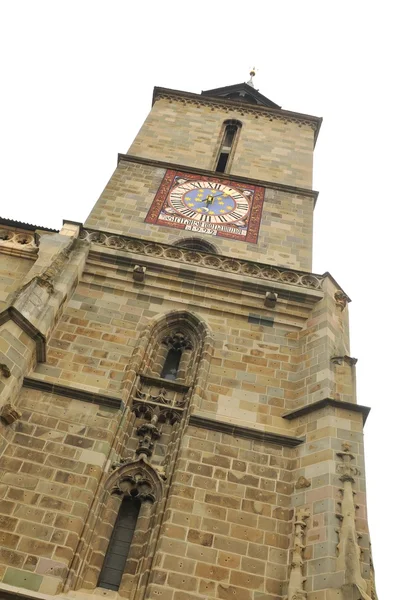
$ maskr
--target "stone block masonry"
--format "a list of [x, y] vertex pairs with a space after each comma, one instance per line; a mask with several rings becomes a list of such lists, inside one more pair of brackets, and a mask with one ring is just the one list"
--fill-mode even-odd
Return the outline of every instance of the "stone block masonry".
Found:
[[[281, 110], [245, 84], [230, 100], [227, 87], [210, 97], [155, 88], [153, 109], [126, 155], [120, 155], [118, 166], [83, 227], [67, 221], [60, 232], [26, 230], [9, 222], [0, 240], [0, 599], [123, 600], [377, 600], [367, 523], [362, 426], [370, 409], [356, 404], [355, 358], [350, 357], [347, 296], [330, 275], [312, 275], [312, 215], [317, 193], [312, 190], [312, 150], [321, 119]], [[210, 179], [224, 178], [259, 188], [264, 199], [257, 245], [225, 237], [207, 236], [144, 221], [168, 169]], [[232, 120], [236, 127], [227, 173], [214, 173], [226, 122]]]

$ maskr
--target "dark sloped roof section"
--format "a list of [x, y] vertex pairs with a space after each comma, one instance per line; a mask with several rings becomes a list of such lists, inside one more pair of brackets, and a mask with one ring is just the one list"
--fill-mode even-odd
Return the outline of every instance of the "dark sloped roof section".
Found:
[[6, 218], [0, 217], [0, 226], [4, 226], [17, 228], [29, 231], [36, 231], [36, 230], [52, 232], [58, 232], [59, 230], [49, 228], [22, 222]]
[[281, 109], [281, 107], [263, 95], [250, 85], [246, 83], [237, 84], [210, 90], [202, 91], [202, 95], [210, 97], [223, 97], [227, 99], [245, 103], [264, 106], [270, 108]]

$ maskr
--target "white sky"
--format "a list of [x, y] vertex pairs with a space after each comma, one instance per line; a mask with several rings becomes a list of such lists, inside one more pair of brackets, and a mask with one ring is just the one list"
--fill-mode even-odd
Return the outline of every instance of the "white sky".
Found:
[[373, 407], [366, 428], [368, 503], [379, 599], [391, 598], [398, 531], [396, 482], [394, 468], [398, 415], [394, 373], [397, 329], [394, 315], [396, 218], [395, 158], [398, 129], [395, 114], [398, 98], [396, 85], [397, 57], [395, 3], [386, 1], [257, 1], [146, 2], [119, 0], [36, 0], [0, 2], [1, 95], [0, 100], [0, 216], [60, 229], [63, 218], [83, 222], [115, 168], [118, 152], [125, 153], [151, 107], [152, 90], [155, 85], [195, 92], [247, 80], [250, 66], [257, 66], [256, 88], [284, 108], [324, 117], [315, 155], [314, 188], [320, 191], [315, 217], [314, 272], [329, 270], [350, 297], [352, 355], [357, 357], [358, 402]]

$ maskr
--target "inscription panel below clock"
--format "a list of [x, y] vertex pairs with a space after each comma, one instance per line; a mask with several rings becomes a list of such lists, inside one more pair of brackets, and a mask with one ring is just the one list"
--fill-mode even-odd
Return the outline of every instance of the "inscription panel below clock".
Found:
[[228, 180], [191, 174], [168, 170], [165, 175], [144, 222], [181, 229], [187, 231], [229, 238], [253, 243], [257, 242], [264, 198], [264, 188], [257, 186], [235, 182]]

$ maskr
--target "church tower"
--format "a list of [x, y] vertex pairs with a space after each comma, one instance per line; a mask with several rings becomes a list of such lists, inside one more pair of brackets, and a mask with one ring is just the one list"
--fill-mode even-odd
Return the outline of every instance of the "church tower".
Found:
[[252, 71], [250, 81], [197, 94], [155, 87], [152, 109], [127, 153], [119, 155], [116, 169], [84, 225], [66, 221], [59, 232], [1, 219], [0, 372], [1, 439], [0, 448], [0, 599], [82, 600], [115, 599], [147, 600], [376, 600], [366, 512], [363, 428], [369, 409], [356, 403], [355, 359], [349, 355], [348, 296], [329, 273], [312, 273], [312, 225], [317, 192], [312, 189], [313, 152], [322, 119], [285, 110], [254, 89]]

